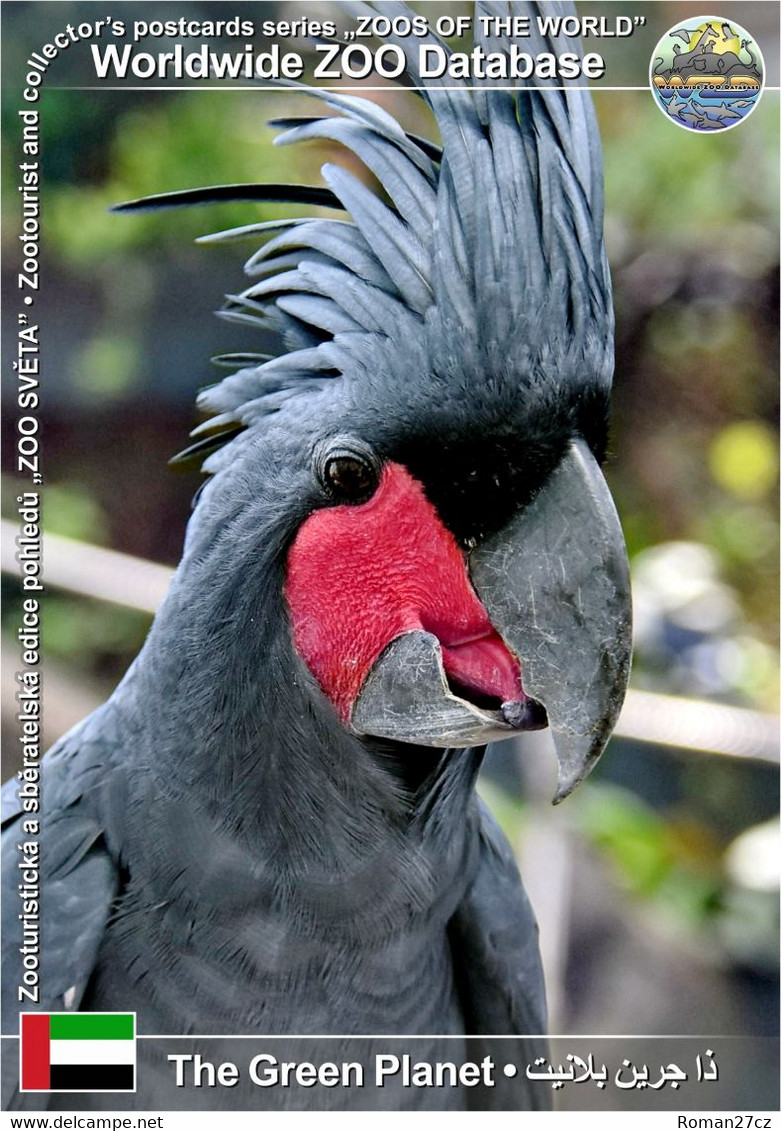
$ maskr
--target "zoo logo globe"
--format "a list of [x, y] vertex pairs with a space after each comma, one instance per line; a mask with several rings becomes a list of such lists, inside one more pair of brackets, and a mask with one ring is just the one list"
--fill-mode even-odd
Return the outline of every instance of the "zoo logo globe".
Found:
[[761, 52], [750, 34], [735, 21], [711, 16], [688, 18], [673, 26], [659, 41], [652, 55], [649, 79], [654, 98], [661, 111], [678, 126], [698, 133], [714, 133], [730, 129], [743, 123], [759, 102], [765, 80], [764, 64]]

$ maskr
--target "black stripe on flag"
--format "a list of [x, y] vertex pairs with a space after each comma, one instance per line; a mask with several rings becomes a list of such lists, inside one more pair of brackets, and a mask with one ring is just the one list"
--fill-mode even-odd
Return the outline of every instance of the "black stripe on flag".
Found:
[[50, 1091], [132, 1091], [134, 1087], [134, 1078], [135, 1070], [133, 1064], [80, 1065], [52, 1064], [50, 1071]]

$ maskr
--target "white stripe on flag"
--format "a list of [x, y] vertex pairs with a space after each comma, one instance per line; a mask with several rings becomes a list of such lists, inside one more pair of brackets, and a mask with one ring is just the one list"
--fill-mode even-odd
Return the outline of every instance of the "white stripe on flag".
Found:
[[53, 1039], [50, 1043], [50, 1064], [55, 1065], [86, 1065], [133, 1064], [135, 1060], [135, 1042], [131, 1040], [93, 1040]]

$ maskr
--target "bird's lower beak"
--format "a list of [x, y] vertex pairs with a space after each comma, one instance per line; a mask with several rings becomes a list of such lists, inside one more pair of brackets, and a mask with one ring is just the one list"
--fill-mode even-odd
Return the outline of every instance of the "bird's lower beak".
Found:
[[412, 631], [394, 639], [374, 665], [355, 702], [350, 723], [357, 732], [414, 744], [459, 747], [479, 745], [544, 725], [546, 712], [557, 752], [559, 773], [555, 802], [565, 798], [592, 769], [612, 731], [624, 699], [631, 661], [631, 607], [628, 563], [619, 521], [605, 479], [584, 441], [573, 443], [542, 491], [500, 531], [471, 554], [469, 565], [473, 585], [492, 623], [511, 653], [520, 660], [523, 687], [518, 699], [494, 710], [477, 706], [451, 688], [444, 669], [440, 642], [430, 632]]
[[440, 641], [433, 634], [423, 631], [411, 631], [394, 639], [374, 665], [361, 690], [352, 713], [352, 727], [360, 733], [413, 744], [446, 747], [468, 747], [510, 737], [516, 729], [501, 710], [480, 707], [456, 694], [450, 687], [444, 667]]

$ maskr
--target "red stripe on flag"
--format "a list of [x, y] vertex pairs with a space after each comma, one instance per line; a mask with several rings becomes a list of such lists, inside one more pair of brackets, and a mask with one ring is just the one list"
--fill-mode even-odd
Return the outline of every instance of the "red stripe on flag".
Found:
[[22, 1049], [21, 1064], [21, 1089], [25, 1091], [30, 1090], [50, 1090], [50, 1015], [28, 1013], [22, 1015], [21, 1044]]

